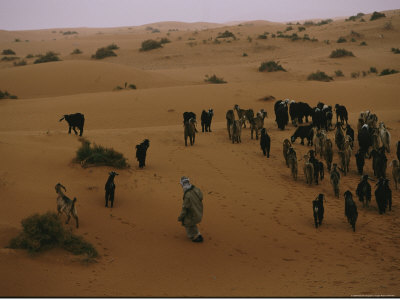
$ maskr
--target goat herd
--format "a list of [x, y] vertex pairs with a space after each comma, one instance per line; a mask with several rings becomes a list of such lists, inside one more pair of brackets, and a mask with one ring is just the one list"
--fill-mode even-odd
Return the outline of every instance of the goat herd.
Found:
[[[346, 107], [336, 104], [335, 109], [320, 102], [313, 108], [307, 103], [287, 99], [277, 101], [274, 106], [275, 120], [279, 129], [284, 130], [289, 122], [289, 115], [293, 125], [297, 127], [290, 139], [283, 139], [283, 156], [286, 164], [290, 169], [293, 178], [297, 181], [298, 171], [298, 161], [304, 161], [303, 170], [306, 183], [310, 185], [324, 179], [324, 164], [321, 160], [325, 160], [335, 196], [339, 198], [339, 188], [342, 172], [345, 177], [349, 171], [350, 160], [354, 149], [354, 131], [348, 122], [348, 115]], [[363, 172], [365, 160], [372, 158], [372, 167], [377, 181], [375, 195], [379, 213], [384, 214], [387, 208], [391, 211], [392, 197], [389, 181], [386, 177], [387, 159], [385, 152], [390, 153], [390, 133], [383, 122], [378, 123], [378, 117], [369, 111], [360, 112], [357, 127], [359, 148], [355, 155], [358, 174], [363, 176], [356, 189], [356, 194], [364, 207], [368, 207], [371, 199], [371, 186], [368, 180], [375, 181]], [[252, 140], [254, 132], [257, 140], [260, 134], [260, 145], [264, 155], [269, 157], [271, 140], [264, 126], [264, 120], [268, 113], [262, 109], [255, 114], [252, 109], [243, 110], [236, 104], [233, 109], [226, 111], [227, 128], [229, 139], [234, 143], [241, 143], [241, 133], [242, 127], [246, 128], [246, 121], [250, 127]], [[75, 206], [76, 198], [71, 200], [63, 194], [61, 188], [66, 189], [59, 182], [56, 186], [58, 213], [64, 212], [67, 216], [67, 224], [71, 215], [76, 219], [76, 227], [78, 227], [78, 218]], [[185, 147], [189, 138], [191, 146], [195, 143], [196, 125], [196, 114], [192, 112], [183, 112], [183, 118]], [[354, 231], [358, 214], [351, 190], [347, 190], [344, 194], [345, 202], [345, 214]], [[321, 225], [324, 213], [324, 194], [319, 194], [317, 198], [312, 202], [315, 227]], [[69, 123], [69, 134], [73, 128], [76, 135], [75, 127], [79, 128], [81, 137], [83, 131], [84, 119], [83, 114], [78, 113], [70, 115], [65, 115], [60, 121], [64, 119]], [[115, 185], [113, 180], [117, 173], [111, 171], [105, 187], [106, 193], [106, 202], [104, 206], [108, 207], [108, 200], [113, 207]], [[400, 140], [396, 145], [398, 160], [394, 159], [391, 163], [393, 179], [397, 191], [397, 186], [400, 181]], [[150, 141], [146, 139], [140, 144], [136, 146], [136, 155], [141, 169], [145, 166], [146, 153]], [[302, 139], [300, 144], [304, 146], [304, 139], [307, 139], [307, 146], [314, 146], [302, 159], [298, 160], [295, 150], [292, 145], [298, 138]], [[211, 132], [211, 124], [214, 113], [211, 108], [207, 111], [203, 110], [201, 116], [202, 132]], [[333, 163], [333, 144], [327, 133], [335, 129], [334, 141], [338, 149], [338, 163]], [[336, 125], [332, 121], [334, 111], [336, 115]], [[320, 160], [316, 159], [319, 154]]]

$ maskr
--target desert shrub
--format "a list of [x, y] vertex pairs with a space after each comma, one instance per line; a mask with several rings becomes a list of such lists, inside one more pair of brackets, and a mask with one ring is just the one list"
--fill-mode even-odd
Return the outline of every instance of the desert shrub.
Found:
[[364, 77], [368, 76], [367, 75], [367, 72], [366, 71], [362, 71], [363, 78]]
[[117, 50], [120, 48], [114, 43], [111, 44], [106, 47], [108, 50]]
[[313, 73], [310, 74], [307, 78], [307, 80], [321, 81], [328, 82], [332, 80], [333, 80], [333, 78], [329, 76], [324, 72], [318, 70], [317, 72]]
[[23, 229], [21, 233], [10, 241], [9, 247], [15, 249], [25, 249], [32, 254], [37, 253], [57, 247], [60, 247], [76, 255], [86, 254], [87, 257], [94, 258], [98, 256], [97, 250], [89, 243], [85, 241], [82, 237], [75, 235], [69, 230], [65, 229], [60, 219], [56, 213], [50, 212], [43, 214], [35, 214], [22, 220], [21, 222]]
[[75, 55], [76, 54], [81, 54], [82, 52], [80, 49], [76, 48], [76, 50], [75, 48], [71, 54]]
[[351, 41], [352, 42], [356, 42], [355, 38], [351, 38], [350, 42]]
[[351, 78], [358, 78], [360, 76], [360, 72], [352, 72], [351, 74]]
[[318, 26], [320, 26], [328, 24], [334, 21], [331, 19], [324, 19], [326, 20], [322, 20], [319, 22], [315, 24]]
[[275, 34], [271, 34], [271, 37], [274, 38], [277, 36]]
[[354, 54], [350, 51], [348, 51], [342, 48], [343, 49], [337, 49], [332, 51], [329, 57], [332, 58], [337, 58], [349, 56], [354, 56]]
[[35, 57], [31, 54], [29, 54], [27, 55], [26, 56], [27, 59]]
[[112, 50], [107, 48], [107, 47], [104, 47], [97, 49], [96, 53], [93, 56], [92, 54], [92, 58], [97, 59], [103, 59], [107, 57], [117, 56], [115, 52]]
[[399, 71], [392, 69], [386, 69], [382, 70], [380, 74], [379, 75], [379, 76], [383, 76], [388, 75], [399, 73]]
[[247, 53], [243, 53], [242, 55], [243, 57], [247, 57], [249, 55]]
[[13, 56], [12, 57], [8, 56], [3, 56], [5, 57], [2, 57], [1, 61], [13, 61], [19, 59], [19, 57]]
[[328, 40], [324, 40], [324, 44], [325, 42], [328, 46], [330, 43], [330, 41]]
[[395, 54], [400, 54], [400, 49], [398, 48], [392, 48], [391, 51]]
[[226, 31], [222, 33], [218, 33], [220, 34], [216, 37], [219, 38], [231, 38], [236, 39], [236, 36], [231, 32], [227, 30]]
[[50, 62], [55, 61], [60, 61], [60, 60], [56, 53], [51, 51], [49, 51], [44, 55], [40, 55], [37, 57], [39, 58], [34, 61], [34, 64]]
[[14, 95], [9, 94], [7, 91], [2, 92], [0, 89], [0, 99], [17, 99], [18, 97]]
[[78, 34], [78, 32], [74, 31], [67, 31], [62, 33], [64, 34], [62, 35], [67, 35]]
[[16, 55], [16, 53], [11, 49], [4, 49], [1, 54], [4, 55]]
[[278, 62], [273, 61], [270, 61], [266, 62], [262, 62], [259, 68], [260, 73], [261, 72], [265, 71], [270, 72], [282, 71], [286, 72], [286, 70], [279, 64], [279, 60]]
[[370, 67], [369, 72], [372, 73], [378, 73], [377, 69], [374, 67]]
[[348, 41], [343, 37], [339, 37], [337, 41], [335, 42], [339, 43], [343, 43]]
[[14, 42], [20, 42], [22, 41], [18, 38], [16, 38], [15, 37]]
[[364, 41], [360, 43], [360, 46], [367, 46], [367, 43]]
[[350, 34], [352, 37], [361, 38], [361, 34], [352, 30], [351, 30]]
[[215, 84], [219, 84], [228, 83], [222, 79], [224, 78], [218, 78], [215, 74], [210, 77], [207, 75], [204, 76], [206, 77], [204, 81], [207, 82]]
[[307, 30], [306, 29], [306, 28], [302, 26], [298, 27], [298, 30], [299, 32]]
[[335, 76], [338, 77], [344, 77], [344, 75], [342, 71], [340, 70], [336, 70], [335, 72]]
[[312, 26], [316, 24], [312, 21], [306, 21], [302, 24], [305, 26]]
[[160, 41], [161, 44], [164, 44], [172, 42], [167, 38], [162, 38]]
[[129, 83], [128, 88], [133, 89], [137, 89], [136, 85], [132, 84], [130, 84]]
[[376, 20], [382, 18], [386, 17], [387, 16], [383, 13], [380, 13], [375, 11], [371, 16], [370, 21]]
[[98, 166], [109, 166], [121, 169], [129, 167], [126, 160], [122, 154], [118, 152], [111, 148], [106, 148], [100, 145], [93, 144], [93, 147], [87, 139], [81, 138], [81, 147], [77, 150], [76, 155], [75, 161], [80, 164], [84, 167], [89, 165]]
[[25, 60], [21, 60], [17, 62], [12, 63], [15, 65], [13, 66], [22, 66], [27, 65], [27, 62]]
[[112, 90], [122, 90], [123, 88], [121, 86], [117, 86]]
[[293, 30], [293, 27], [291, 26], [287, 26], [289, 27], [286, 27], [285, 31], [289, 31]]
[[391, 21], [387, 22], [386, 22], [383, 27], [384, 30], [394, 30], [394, 27]]
[[162, 43], [155, 40], [150, 39], [142, 42], [142, 48], [141, 46], [140, 51], [147, 51], [159, 48], [162, 48]]
[[251, 43], [252, 42], [252, 38], [249, 36], [248, 35], [247, 40]]
[[268, 38], [266, 34], [265, 33], [260, 35], [256, 38], [259, 39], [267, 39]]
[[158, 29], [154, 29], [153, 28], [152, 33], [160, 33], [160, 30]]

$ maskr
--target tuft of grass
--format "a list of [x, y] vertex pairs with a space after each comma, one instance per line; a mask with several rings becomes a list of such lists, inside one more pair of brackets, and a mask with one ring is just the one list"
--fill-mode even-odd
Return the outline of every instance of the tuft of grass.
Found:
[[276, 61], [270, 61], [266, 62], [262, 62], [259, 68], [259, 71], [262, 72], [266, 71], [269, 72], [283, 71], [286, 72], [286, 71], [279, 63], [279, 61], [275, 62]]
[[67, 31], [62, 33], [63, 35], [67, 35], [78, 34], [78, 32], [74, 31]]
[[307, 80], [321, 81], [328, 82], [332, 80], [333, 80], [333, 78], [329, 76], [324, 72], [318, 70], [317, 72], [313, 73], [310, 74], [307, 78]]
[[299, 32], [307, 30], [306, 29], [306, 28], [302, 26], [298, 27], [298, 30]]
[[159, 48], [162, 48], [162, 43], [158, 41], [150, 39], [142, 42], [142, 47], [138, 50], [143, 51], [147, 51]]
[[103, 59], [107, 57], [117, 56], [117, 54], [112, 50], [107, 47], [103, 47], [98, 49], [97, 50], [96, 52], [93, 56], [92, 54], [92, 58], [97, 59]]
[[381, 18], [385, 18], [387, 16], [383, 13], [381, 13], [374, 11], [372, 15], [371, 16], [370, 21], [376, 20]]
[[399, 71], [392, 69], [386, 69], [382, 70], [380, 74], [379, 75], [379, 76], [383, 76], [388, 75], [399, 73]]
[[30, 59], [28, 58], [33, 58], [34, 56], [32, 54], [28, 54], [28, 56], [27, 54], [25, 58]]
[[247, 53], [243, 53], [242, 55], [243, 57], [247, 57], [249, 55]]
[[340, 70], [336, 70], [335, 72], [335, 76], [338, 77], [344, 77], [344, 73]]
[[2, 57], [1, 61], [13, 61], [19, 59], [19, 57], [13, 56], [12, 57], [8, 56], [3, 56], [5, 57]]
[[400, 49], [398, 48], [392, 48], [391, 51], [395, 54], [400, 54]]
[[0, 99], [17, 99], [18, 97], [14, 95], [9, 94], [7, 91], [2, 92], [0, 89]]
[[360, 76], [360, 72], [352, 72], [351, 74], [351, 78], [358, 78]]
[[56, 61], [60, 61], [60, 59], [55, 52], [49, 51], [44, 55], [38, 55], [38, 60], [37, 58], [34, 62], [34, 64], [50, 62]]
[[335, 42], [339, 43], [343, 43], [348, 41], [343, 37], [339, 37], [337, 41]]
[[21, 60], [17, 62], [12, 63], [15, 65], [13, 66], [22, 66], [27, 65], [27, 62], [25, 60]]
[[4, 55], [16, 55], [16, 53], [11, 49], [4, 49], [1, 54]]
[[82, 54], [83, 53], [80, 49], [76, 48], [76, 50], [75, 48], [71, 54], [73, 55], [78, 54]]
[[210, 77], [208, 76], [210, 75], [205, 75], [205, 79], [204, 81], [209, 83], [218, 84], [228, 83], [222, 79], [224, 78], [220, 78], [215, 75], [215, 74]]
[[291, 26], [287, 26], [289, 27], [286, 27], [285, 31], [287, 31], [285, 32], [289, 31], [293, 30], [293, 27]]
[[344, 50], [346, 49], [340, 48], [342, 49], [337, 49], [331, 52], [330, 56], [328, 57], [333, 58], [337, 58], [351, 56], [349, 57], [354, 57], [354, 54], [350, 51]]
[[384, 30], [389, 30], [387, 31], [391, 30], [394, 30], [394, 27], [391, 21], [387, 22], [386, 22], [383, 27]]
[[57, 247], [62, 248], [76, 255], [85, 255], [89, 258], [96, 258], [98, 253], [94, 246], [87, 242], [80, 236], [75, 235], [64, 227], [60, 219], [56, 213], [50, 212], [43, 214], [35, 214], [22, 220], [21, 222], [23, 229], [20, 234], [9, 242], [9, 247], [15, 249], [25, 249], [32, 254], [38, 253]]
[[369, 72], [372, 73], [378, 73], [377, 69], [374, 67], [370, 67]]
[[106, 148], [100, 145], [93, 144], [93, 147], [87, 139], [80, 138], [81, 143], [81, 147], [77, 150], [76, 155], [75, 162], [80, 163], [82, 167], [93, 166], [109, 166], [114, 167], [119, 169], [128, 168], [129, 166], [126, 160], [122, 154], [118, 152], [111, 148]]
[[161, 38], [160, 43], [163, 44], [170, 43], [171, 41], [167, 38]]
[[367, 46], [367, 43], [364, 41], [360, 43], [360, 46]]
[[106, 47], [108, 50], [117, 50], [120, 48], [114, 43], [111, 44]]
[[220, 34], [216, 37], [219, 38], [234, 38], [232, 39], [236, 40], [236, 36], [231, 32], [227, 30], [226, 31], [222, 33], [218, 33]]
[[267, 39], [268, 38], [267, 34], [264, 33], [260, 35], [256, 38], [259, 39]]

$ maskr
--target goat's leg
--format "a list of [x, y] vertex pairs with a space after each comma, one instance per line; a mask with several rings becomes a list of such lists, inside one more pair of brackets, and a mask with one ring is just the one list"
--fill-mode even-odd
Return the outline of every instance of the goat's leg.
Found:
[[74, 213], [73, 212], [73, 216], [76, 222], [76, 228], [79, 228], [79, 223], [78, 216]]
[[82, 136], [83, 132], [83, 127], [79, 127], [80, 133], [79, 135]]
[[110, 196], [111, 208], [113, 208], [114, 196], [114, 191], [113, 189], [110, 193]]
[[71, 130], [72, 126], [69, 126], [69, 129], [68, 134], [71, 134]]
[[71, 216], [71, 214], [68, 214], [66, 222], [66, 224], [68, 224]]
[[107, 191], [106, 190], [105, 197], [105, 207], [108, 207], [108, 197], [109, 199], [108, 195], [109, 197], [109, 192]]
[[72, 128], [76, 136], [78, 134], [75, 128], [77, 127], [73, 126]]

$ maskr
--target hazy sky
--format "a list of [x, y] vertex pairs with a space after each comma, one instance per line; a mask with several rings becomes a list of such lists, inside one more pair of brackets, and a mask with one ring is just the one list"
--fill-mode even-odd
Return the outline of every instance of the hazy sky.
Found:
[[316, 18], [329, 18], [354, 15], [360, 12], [367, 13], [400, 8], [400, 0], [0, 0], [0, 29], [9, 30], [56, 28], [75, 27], [107, 27], [132, 26], [164, 21], [205, 22], [215, 22], [220, 23], [232, 21], [257, 20], [279, 21], [284, 22]]

